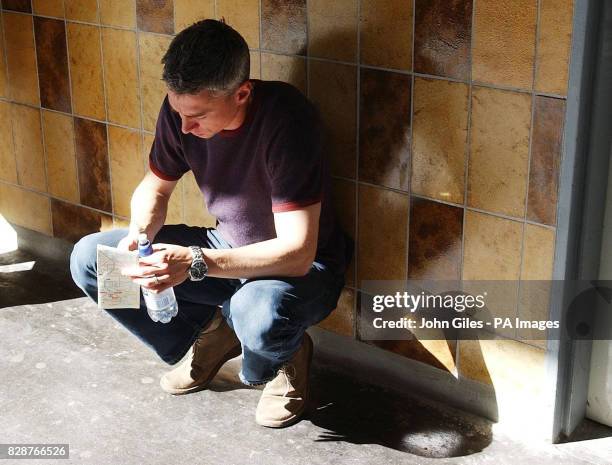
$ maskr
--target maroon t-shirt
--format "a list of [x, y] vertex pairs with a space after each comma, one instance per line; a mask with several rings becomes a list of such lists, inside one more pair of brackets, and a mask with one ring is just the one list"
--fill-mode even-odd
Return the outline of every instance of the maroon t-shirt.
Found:
[[217, 218], [217, 230], [230, 245], [237, 247], [274, 238], [276, 234], [273, 213], [295, 210], [321, 201], [321, 209], [316, 260], [339, 272], [345, 269], [345, 249], [344, 236], [335, 217], [331, 197], [331, 186], [327, 163], [323, 155], [322, 130], [319, 116], [315, 108], [295, 87], [283, 82], [252, 80], [254, 86], [252, 100], [242, 125], [234, 130], [225, 130], [208, 139], [182, 133], [180, 116], [171, 110], [167, 96], [163, 102], [157, 122], [155, 138], [150, 152], [149, 165], [152, 172], [164, 180], [178, 180], [185, 172], [192, 170], [205, 200], [209, 212]]

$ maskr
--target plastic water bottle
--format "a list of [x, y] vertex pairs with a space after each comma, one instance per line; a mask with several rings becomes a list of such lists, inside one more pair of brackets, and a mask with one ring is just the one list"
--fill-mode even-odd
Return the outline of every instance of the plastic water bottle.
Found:
[[[156, 322], [167, 323], [178, 313], [178, 307], [173, 289], [172, 287], [158, 293], [154, 293], [143, 287], [141, 287], [148, 314], [152, 320]], [[145, 257], [151, 255], [153, 251], [151, 244], [147, 237], [144, 233], [138, 235], [138, 251], [140, 257]]]

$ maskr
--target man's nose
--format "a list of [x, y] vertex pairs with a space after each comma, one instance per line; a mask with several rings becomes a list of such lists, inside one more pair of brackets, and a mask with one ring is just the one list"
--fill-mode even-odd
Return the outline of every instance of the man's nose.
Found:
[[182, 118], [182, 128], [181, 126], [182, 131], [184, 134], [188, 134], [189, 132], [194, 126], [193, 122], [188, 121], [186, 118]]

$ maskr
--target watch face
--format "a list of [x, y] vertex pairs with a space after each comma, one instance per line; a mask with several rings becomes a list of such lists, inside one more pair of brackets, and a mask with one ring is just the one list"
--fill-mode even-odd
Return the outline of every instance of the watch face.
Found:
[[200, 280], [204, 278], [205, 276], [205, 270], [206, 272], [205, 266], [203, 262], [197, 262], [193, 263], [189, 271], [190, 276], [192, 280]]

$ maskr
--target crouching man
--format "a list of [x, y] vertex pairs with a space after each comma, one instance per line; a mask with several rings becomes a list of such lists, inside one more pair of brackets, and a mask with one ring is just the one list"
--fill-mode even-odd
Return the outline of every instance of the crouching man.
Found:
[[[90, 298], [97, 300], [96, 245], [102, 244], [134, 251], [139, 233], [145, 232], [154, 242], [154, 254], [141, 260], [135, 282], [157, 293], [173, 285], [180, 313], [167, 324], [151, 321], [141, 297], [141, 308], [105, 310], [170, 365], [183, 361], [161, 378], [161, 389], [172, 394], [185, 394], [206, 388], [224, 362], [242, 353], [241, 382], [250, 385], [265, 384], [255, 415], [256, 422], [267, 427], [282, 427], [297, 421], [304, 412], [308, 395], [308, 380], [313, 344], [305, 329], [325, 319], [336, 306], [344, 281], [344, 274], [352, 245], [336, 221], [332, 207], [329, 177], [319, 119], [315, 108], [297, 89], [286, 83], [249, 79], [249, 50], [241, 35], [223, 22], [205, 19], [180, 32], [171, 43], [162, 60], [167, 93], [161, 107], [149, 159], [149, 170], [132, 195], [130, 227], [88, 235], [76, 244], [70, 259], [73, 279]], [[192, 170], [210, 213], [217, 218], [216, 228], [164, 224], [170, 196], [182, 175]]]

